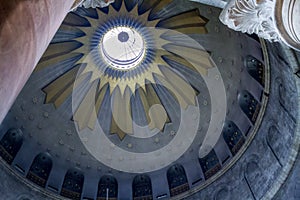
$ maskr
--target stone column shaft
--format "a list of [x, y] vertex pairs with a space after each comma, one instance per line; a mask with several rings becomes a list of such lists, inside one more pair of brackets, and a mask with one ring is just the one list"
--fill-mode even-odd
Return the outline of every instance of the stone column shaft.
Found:
[[74, 3], [74, 0], [0, 0], [0, 124], [10, 108], [31, 74], [34, 68], [43, 54], [54, 35]]

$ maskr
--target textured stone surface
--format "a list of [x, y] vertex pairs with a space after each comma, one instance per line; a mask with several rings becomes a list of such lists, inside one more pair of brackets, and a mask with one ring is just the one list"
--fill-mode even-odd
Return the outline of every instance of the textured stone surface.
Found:
[[[223, 199], [232, 199], [236, 200], [241, 199], [270, 199], [269, 193], [273, 188], [280, 187], [278, 180], [290, 172], [284, 170], [288, 164], [293, 164], [293, 158], [291, 155], [293, 151], [293, 143], [299, 143], [295, 141], [297, 132], [296, 127], [298, 120], [298, 94], [295, 81], [300, 82], [292, 72], [292, 67], [278, 44], [268, 44], [268, 49], [270, 54], [271, 76], [271, 85], [270, 98], [262, 124], [254, 140], [242, 157], [230, 170], [219, 179], [203, 190], [186, 199]], [[296, 164], [292, 172], [292, 177], [287, 180], [286, 185], [282, 188], [277, 196], [276, 200], [287, 199], [300, 199], [299, 186], [299, 181], [300, 161], [298, 157]], [[283, 80], [282, 84], [284, 85], [285, 91], [284, 98], [281, 98], [282, 92], [279, 91], [278, 83], [278, 79]], [[278, 129], [278, 133], [274, 133], [274, 125]], [[290, 102], [283, 103], [280, 99]]]
[[[299, 182], [300, 176], [299, 177], [300, 171], [300, 156], [298, 155], [295, 162], [291, 172], [290, 171], [289, 177], [285, 180], [283, 185], [278, 192], [274, 198], [274, 200], [280, 200], [284, 199], [295, 200], [299, 200], [300, 198], [300, 180]], [[297, 57], [292, 63], [295, 71], [299, 71], [299, 61], [300, 56], [299, 52], [294, 52], [293, 54]], [[298, 75], [297, 80], [298, 88], [300, 85], [300, 79]], [[299, 149], [295, 149], [295, 151], [299, 152]], [[298, 133], [299, 131], [299, 123], [298, 125]], [[300, 96], [298, 94], [298, 100]], [[299, 115], [298, 113], [298, 117], [299, 119]], [[298, 143], [299, 145], [299, 140]]]
[[0, 6], [0, 58], [1, 62], [0, 67], [0, 122], [1, 122], [29, 77], [35, 66], [44, 52], [73, 3], [73, 0], [37, 0], [11, 0], [7, 1], [1, 1]]
[[7, 166], [2, 164], [0, 164], [0, 168], [1, 174], [0, 172], [1, 185], [0, 189], [1, 199], [12, 200], [39, 200], [43, 199], [47, 200], [52, 198], [47, 197], [47, 196], [35, 191], [34, 189], [29, 187], [22, 182], [16, 177], [11, 174], [9, 169], [7, 169]]

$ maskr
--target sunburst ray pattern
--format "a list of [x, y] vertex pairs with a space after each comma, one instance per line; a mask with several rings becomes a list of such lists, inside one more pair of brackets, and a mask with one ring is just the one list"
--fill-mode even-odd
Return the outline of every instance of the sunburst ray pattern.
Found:
[[[201, 16], [198, 9], [192, 10], [169, 17], [163, 17], [159, 14], [162, 9], [172, 3], [172, 0], [147, 0], [137, 3], [133, 0], [116, 0], [115, 3], [106, 8], [98, 9], [88, 9], [80, 8], [67, 16], [52, 42], [37, 67], [35, 71], [44, 70], [55, 64], [71, 59], [76, 60], [72, 68], [54, 80], [42, 89], [46, 94], [45, 103], [52, 103], [57, 107], [61, 106], [72, 93], [73, 89], [87, 80], [90, 88], [76, 109], [73, 118], [77, 123], [80, 130], [87, 128], [94, 129], [101, 106], [108, 91], [111, 103], [111, 123], [110, 134], [117, 134], [121, 140], [127, 135], [134, 135], [131, 98], [138, 95], [147, 124], [150, 130], [162, 130], [166, 123], [172, 122], [172, 118], [163, 107], [162, 99], [157, 92], [154, 85], [158, 84], [168, 89], [178, 102], [182, 109], [186, 109], [190, 105], [196, 105], [196, 96], [198, 92], [189, 81], [170, 65], [170, 61], [177, 63], [183, 67], [205, 76], [208, 69], [213, 67], [209, 54], [202, 49], [189, 47], [175, 42], [171, 38], [176, 34], [207, 34], [205, 26], [209, 20]], [[157, 107], [154, 105], [162, 105]]]

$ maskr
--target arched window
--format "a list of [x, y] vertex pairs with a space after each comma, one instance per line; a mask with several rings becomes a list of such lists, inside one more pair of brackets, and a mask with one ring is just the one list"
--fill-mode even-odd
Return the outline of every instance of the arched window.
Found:
[[238, 99], [239, 105], [242, 110], [253, 124], [256, 120], [260, 110], [260, 105], [256, 99], [247, 91], [243, 90], [245, 91], [240, 92], [238, 96]]
[[152, 188], [151, 180], [149, 176], [145, 175], [139, 175], [134, 178], [132, 186], [133, 192], [133, 200], [151, 200], [153, 199]]
[[211, 151], [208, 155], [203, 158], [200, 158], [199, 161], [201, 167], [205, 177], [205, 179], [208, 179], [218, 172], [221, 168], [221, 164], [220, 166], [219, 160], [214, 150], [211, 150]]
[[47, 181], [51, 171], [52, 167], [52, 159], [49, 153], [41, 153], [37, 155], [33, 161], [33, 162], [27, 175], [27, 178], [38, 185], [42, 187], [45, 187]]
[[263, 86], [264, 86], [264, 76], [265, 78], [264, 71], [264, 67], [263, 63], [262, 63], [254, 57], [249, 55], [248, 57], [247, 55], [245, 62], [246, 68], [249, 74], [258, 82]]
[[185, 171], [182, 165], [176, 164], [169, 168], [167, 172], [167, 177], [170, 193], [171, 197], [182, 193], [188, 190], [189, 190], [189, 186]]
[[245, 139], [242, 133], [235, 123], [231, 121], [225, 121], [222, 132], [223, 137], [233, 156], [234, 155], [239, 151], [240, 147], [241, 148], [245, 141]]
[[23, 134], [21, 130], [19, 129], [11, 129], [7, 131], [7, 132], [3, 137], [0, 142], [0, 154], [3, 159], [9, 164], [11, 164], [21, 147], [23, 143]]
[[80, 200], [84, 182], [84, 175], [82, 171], [76, 168], [72, 169], [69, 169], [66, 174], [64, 178], [63, 186], [62, 187], [61, 194], [62, 196], [76, 200]]
[[118, 183], [116, 179], [113, 176], [109, 175], [104, 175], [100, 180], [98, 186], [97, 200], [108, 200], [106, 199], [113, 200], [117, 200], [118, 196]]

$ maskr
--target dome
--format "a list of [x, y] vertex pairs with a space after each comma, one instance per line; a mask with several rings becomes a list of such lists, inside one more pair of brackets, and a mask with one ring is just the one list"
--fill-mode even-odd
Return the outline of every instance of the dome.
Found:
[[[233, 31], [221, 23], [218, 17], [222, 9], [194, 2], [161, 0], [141, 1], [117, 0], [105, 8], [78, 8], [67, 15], [0, 127], [0, 143], [1, 169], [15, 178], [26, 195], [17, 198], [48, 199], [134, 199], [242, 199], [260, 199], [275, 195], [281, 186], [280, 180], [286, 176], [296, 156], [292, 151], [298, 146], [298, 93], [297, 82], [288, 58], [280, 55], [285, 49], [275, 43], [270, 43], [253, 35]], [[29, 188], [35, 190], [30, 194]]]

